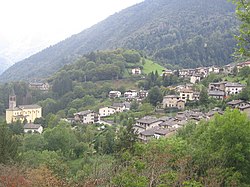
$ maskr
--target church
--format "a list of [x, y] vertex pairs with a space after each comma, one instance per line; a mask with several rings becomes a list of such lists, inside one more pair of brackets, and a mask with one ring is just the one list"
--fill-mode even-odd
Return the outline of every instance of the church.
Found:
[[21, 105], [17, 106], [16, 101], [16, 96], [13, 91], [13, 93], [9, 95], [9, 107], [10, 108], [6, 109], [6, 120], [7, 124], [18, 121], [19, 119], [22, 123], [25, 120], [27, 120], [27, 123], [33, 123], [36, 118], [41, 118], [42, 116], [42, 107], [38, 105]]

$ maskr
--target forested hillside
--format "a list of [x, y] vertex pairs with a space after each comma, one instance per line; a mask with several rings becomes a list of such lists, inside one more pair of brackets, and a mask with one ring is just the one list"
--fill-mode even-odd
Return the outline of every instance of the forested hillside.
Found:
[[71, 63], [77, 57], [92, 51], [103, 49], [114, 49], [120, 47], [145, 51], [147, 55], [157, 60], [164, 65], [171, 64], [175, 66], [187, 67], [204, 66], [216, 64], [220, 65], [232, 62], [231, 55], [235, 46], [235, 42], [233, 36], [237, 22], [234, 15], [234, 6], [225, 0], [148, 0], [144, 1], [144, 2], [124, 10], [111, 16], [105, 20], [84, 31], [69, 38], [34, 55], [27, 59], [16, 64], [5, 72], [0, 78], [2, 81], [22, 79], [29, 79], [43, 77], [50, 75], [66, 64]]

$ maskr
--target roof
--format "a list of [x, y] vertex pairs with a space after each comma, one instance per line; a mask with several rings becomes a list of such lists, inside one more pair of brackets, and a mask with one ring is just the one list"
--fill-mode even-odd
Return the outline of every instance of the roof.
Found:
[[83, 116], [94, 112], [95, 111], [89, 110], [85, 110], [87, 111], [83, 111], [73, 114], [76, 115], [83, 115]]
[[152, 128], [141, 132], [140, 134], [146, 136], [154, 136], [154, 134], [165, 135], [171, 132], [171, 130], [170, 129], [166, 129], [157, 127], [156, 128]]
[[227, 87], [244, 87], [246, 86], [239, 83], [233, 83], [229, 82], [224, 85]]
[[124, 103], [112, 103], [114, 104], [111, 106], [116, 107], [118, 108], [119, 107], [124, 107]]
[[210, 83], [209, 85], [216, 85], [227, 84], [229, 82], [223, 81], [219, 82]]
[[146, 136], [153, 136], [155, 133], [155, 129], [153, 128], [151, 129], [149, 129], [141, 132], [140, 134]]
[[164, 121], [160, 119], [158, 119], [155, 117], [150, 116], [146, 116], [136, 121], [139, 123], [151, 124], [159, 121]]
[[47, 83], [37, 82], [35, 83], [29, 83], [29, 85], [34, 86], [42, 86]]
[[249, 104], [245, 104], [247, 105], [241, 106], [239, 108], [240, 110], [244, 110], [245, 109], [250, 108], [250, 105]]
[[241, 103], [245, 101], [242, 100], [234, 100], [227, 103], [229, 105], [236, 105]]
[[113, 94], [122, 93], [120, 91], [110, 91], [109, 94]]
[[164, 135], [165, 135], [171, 132], [171, 130], [169, 129], [164, 129], [160, 128], [155, 130], [155, 134]]
[[177, 95], [168, 95], [164, 96], [164, 98], [179, 98], [181, 96]]
[[26, 124], [24, 125], [24, 129], [39, 129], [41, 126], [41, 124], [37, 124], [29, 123], [30, 124]]
[[22, 109], [32, 109], [43, 108], [41, 106], [34, 104], [36, 105], [19, 105], [18, 107]]
[[223, 96], [226, 94], [222, 91], [210, 90], [212, 91], [209, 91], [208, 95], [211, 96]]
[[189, 89], [185, 88], [184, 88], [180, 90], [180, 92], [187, 93], [193, 93], [193, 91]]

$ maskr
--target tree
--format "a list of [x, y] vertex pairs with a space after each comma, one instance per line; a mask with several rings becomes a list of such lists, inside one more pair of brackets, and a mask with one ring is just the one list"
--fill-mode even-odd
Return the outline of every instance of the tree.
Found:
[[217, 176], [220, 172], [221, 177], [220, 178], [222, 183], [232, 179], [236, 180], [238, 178], [242, 183], [250, 184], [249, 173], [250, 175], [250, 156], [249, 152], [250, 148], [250, 140], [249, 136], [250, 130], [250, 122], [246, 115], [241, 113], [239, 110], [229, 110], [229, 109], [225, 111], [224, 115], [216, 115], [214, 119], [208, 122], [203, 122], [199, 124], [194, 128], [189, 128], [188, 132], [188, 136], [184, 135], [192, 147], [193, 153], [192, 152], [194, 163], [197, 167], [197, 171], [200, 175], [207, 174], [213, 170]]
[[157, 106], [157, 104], [162, 102], [163, 98], [162, 92], [161, 91], [159, 87], [157, 86], [154, 87], [149, 90], [148, 97], [149, 102], [154, 106]]
[[15, 159], [17, 155], [18, 147], [18, 141], [16, 137], [12, 135], [8, 127], [7, 128], [7, 124], [0, 124], [0, 163], [6, 164], [7, 163], [10, 161]]
[[47, 149], [51, 151], [62, 151], [62, 153], [66, 156], [70, 156], [70, 155], [73, 151], [74, 147], [77, 143], [78, 141], [74, 133], [71, 129], [71, 128], [64, 125], [59, 125], [51, 129], [47, 129], [44, 133], [44, 138], [47, 143]]
[[238, 56], [249, 57], [250, 57], [250, 31], [250, 11], [249, 6], [250, 8], [250, 4], [249, 0], [231, 0], [236, 6], [236, 14], [238, 18], [241, 22], [241, 24], [239, 28], [239, 34], [234, 37], [238, 40], [238, 44], [237, 44], [239, 48], [237, 50], [235, 54]]
[[200, 104], [206, 105], [207, 103], [208, 105], [208, 101], [209, 101], [207, 89], [204, 87], [203, 87], [200, 93], [200, 97], [199, 100]]

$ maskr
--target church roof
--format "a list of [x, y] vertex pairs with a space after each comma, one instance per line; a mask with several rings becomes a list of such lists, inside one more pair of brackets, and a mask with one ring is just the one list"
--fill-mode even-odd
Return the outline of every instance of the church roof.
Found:
[[19, 105], [18, 108], [23, 109], [32, 109], [43, 108], [41, 106], [34, 104], [36, 105]]

